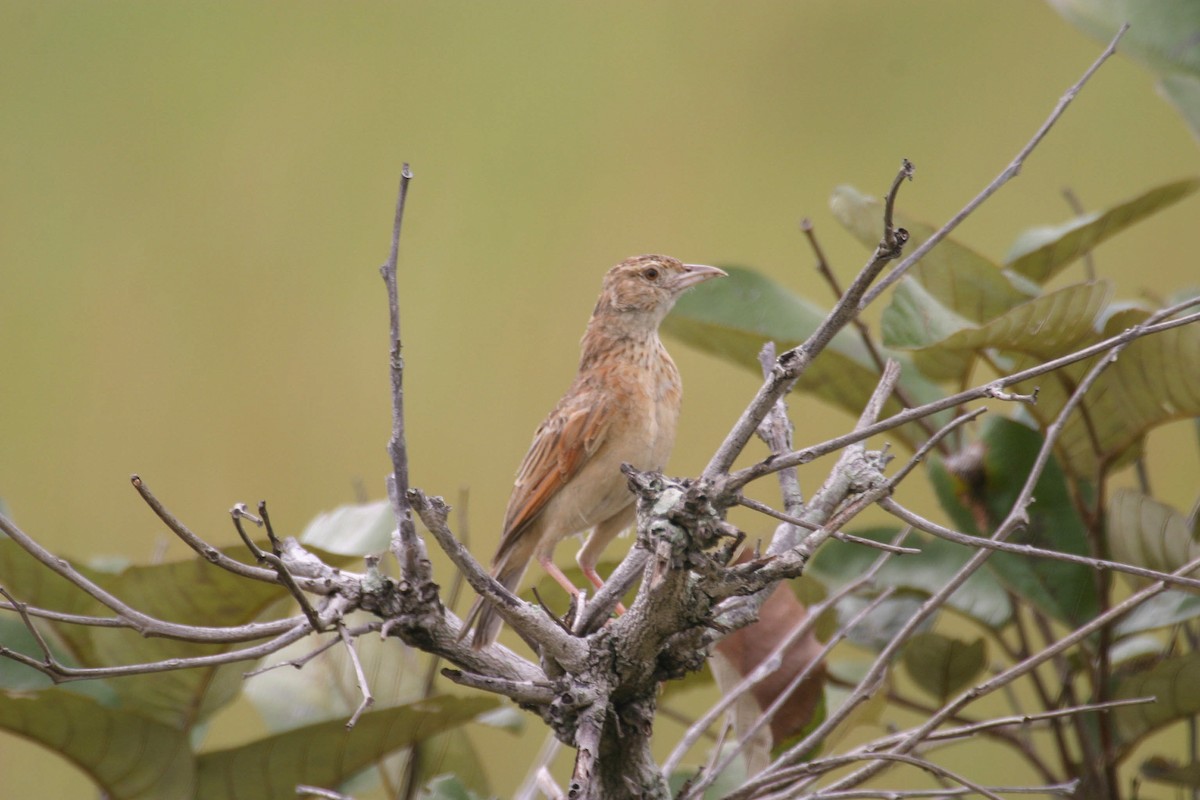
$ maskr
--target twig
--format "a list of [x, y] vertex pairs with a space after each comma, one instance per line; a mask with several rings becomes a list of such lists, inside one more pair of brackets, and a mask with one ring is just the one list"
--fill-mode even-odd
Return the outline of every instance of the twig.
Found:
[[[843, 293], [839, 282], [830, 267], [824, 253], [817, 240], [811, 220], [804, 218], [799, 225], [807, 239], [816, 259], [816, 269], [825, 280], [836, 298], [840, 298]], [[869, 325], [857, 314], [851, 321], [877, 370], [883, 371], [885, 360], [870, 334]], [[901, 385], [897, 383], [892, 392], [903, 408], [913, 408], [916, 404]], [[930, 438], [934, 435], [934, 428], [927, 419], [922, 418], [916, 422]], [[890, 225], [890, 207], [887, 211], [888, 219], [884, 225]]]
[[[1068, 647], [1082, 640], [1088, 633], [1097, 630], [1166, 588], [1166, 582], [1159, 581], [1142, 591], [1102, 613], [1093, 620], [1032, 656], [1026, 661], [971, 690], [946, 705], [892, 752], [907, 752], [913, 748], [948, 715], [980, 696], [1011, 681], [1024, 672], [1064, 651]], [[1126, 343], [1115, 346], [1089, 369], [1054, 421], [1046, 430], [1042, 446], [1008, 515], [991, 538], [1002, 542], [1015, 528], [1028, 522], [1027, 508], [1032, 501], [1034, 488], [1049, 461], [1052, 450], [1068, 418], [1107, 367], [1115, 362]], [[981, 548], [944, 588], [929, 598], [940, 603], [987, 559], [991, 551]], [[835, 784], [833, 788], [849, 788], [874, 775], [879, 770], [876, 765], [861, 769]], [[903, 628], [907, 630], [926, 616], [926, 603]], [[1170, 315], [1173, 309], [1164, 309], [1148, 319], [1153, 320]], [[1187, 575], [1200, 559], [1196, 559], [1188, 568], [1174, 572], [1176, 576]], [[890, 643], [879, 656], [894, 654], [895, 650]]]
[[[772, 454], [780, 455], [789, 452], [793, 446], [793, 436], [794, 430], [788, 415], [786, 395], [779, 397], [767, 413], [756, 432], [767, 445]], [[803, 494], [796, 468], [781, 470], [777, 473], [784, 509], [787, 514], [794, 516], [799, 514], [803, 507]], [[776, 349], [774, 341], [766, 341], [760, 350], [758, 357], [764, 380], [769, 380], [776, 361]]]
[[271, 570], [248, 565], [229, 557], [194, 533], [162, 504], [138, 475], [131, 475], [131, 484], [146, 503], [167, 527], [185, 543], [208, 561], [236, 575], [270, 583], [279, 583], [278, 575]]
[[[194, 626], [168, 622], [138, 611], [79, 572], [66, 559], [56, 556], [41, 546], [6, 517], [0, 514], [0, 529], [41, 564], [70, 582], [115, 613], [123, 621], [121, 627], [128, 627], [147, 637], [160, 637], [207, 643], [229, 643], [255, 640], [292, 630], [303, 620], [297, 617], [269, 622], [227, 627]], [[82, 624], [91, 624], [86, 617], [63, 620]], [[274, 574], [268, 570], [260, 570], [271, 576], [270, 582], [276, 582]], [[119, 627], [106, 622], [105, 627]]]
[[[753, 736], [770, 721], [803, 680], [807, 679], [817, 665], [822, 664], [834, 647], [886, 600], [891, 597], [895, 590], [891, 587], [882, 591], [843, 625], [837, 631], [800, 673], [793, 677], [785, 689], [781, 691], [771, 705], [758, 716], [748, 730], [740, 732], [739, 741], [732, 751], [725, 755], [716, 768], [698, 781], [693, 787], [690, 794], [679, 800], [696, 800], [703, 797], [703, 792], [719, 774], [728, 768], [736, 757], [751, 741]], [[850, 704], [848, 700], [844, 707], [857, 704]]]
[[636, 543], [629, 553], [613, 571], [601, 587], [577, 616], [573, 626], [573, 631], [576, 636], [585, 636], [593, 632], [609, 619], [613, 610], [637, 580], [641, 577], [650, 553], [639, 544]]
[[585, 647], [582, 641], [564, 632], [548, 619], [543, 612], [523, 602], [486, 572], [466, 549], [455, 539], [446, 522], [449, 509], [441, 498], [427, 496], [417, 488], [409, 491], [409, 505], [418, 515], [429, 532], [476, 592], [492, 601], [504, 622], [541, 647], [543, 654], [553, 658], [568, 668], [581, 668], [585, 654]]
[[354, 728], [362, 714], [374, 704], [374, 698], [372, 694], [352, 637], [343, 622], [339, 620], [337, 624], [337, 630], [341, 641], [345, 647], [355, 673], [357, 686], [362, 696], [362, 700], [346, 724], [345, 729], [349, 730]]
[[1075, 84], [1071, 86], [1059, 100], [1048, 118], [1003, 171], [961, 210], [902, 262], [863, 298], [860, 308], [864, 308], [884, 291], [898, 280], [929, 251], [948, 235], [978, 207], [1010, 180], [1018, 175], [1026, 159], [1048, 133], [1078, 93], [1105, 61], [1116, 52], [1117, 44], [1129, 28], [1127, 22], [1119, 30], [1108, 46]]
[[897, 414], [876, 423], [813, 446], [755, 464], [729, 474], [723, 485], [726, 492], [736, 491], [752, 481], [786, 468], [809, 463], [819, 457], [920, 418], [972, 401], [992, 397], [997, 389], [1025, 381], [1106, 352], [1140, 338], [1200, 321], [1200, 312], [1167, 320], [1171, 315], [1200, 303], [1200, 298], [1194, 298], [1155, 314], [1165, 321], [1150, 323], [1152, 318], [1121, 333], [1064, 356], [1027, 369], [1016, 372], [982, 385]]
[[48, 663], [44, 663], [4, 646], [0, 646], [0, 656], [29, 666], [48, 676], [56, 683], [173, 671], [189, 668], [216, 666], [261, 658], [307, 636], [312, 631], [306, 621], [301, 621], [296, 627], [284, 634], [259, 645], [214, 655], [180, 658], [111, 667], [76, 668], [66, 666], [53, 659]]
[[[820, 758], [793, 768], [778, 777], [780, 781], [791, 781], [801, 778], [811, 778], [858, 761], [874, 761], [878, 766], [891, 762], [905, 764], [924, 770], [939, 778], [955, 782], [970, 792], [995, 800], [1003, 800], [999, 795], [983, 786], [973, 782], [960, 775], [923, 758], [897, 753], [875, 753], [857, 751], [847, 754]], [[831, 796], [832, 790], [818, 790], [805, 796], [811, 798], [823, 798]], [[795, 792], [784, 792], [780, 797], [795, 797]]]
[[276, 534], [270, 519], [265, 499], [258, 502], [257, 508], [268, 538], [273, 548], [273, 551], [278, 555], [282, 555], [283, 551], [282, 543]]
[[548, 800], [561, 800], [566, 797], [562, 790], [557, 784], [546, 767], [542, 767], [537, 770], [536, 777], [536, 783], [538, 788]]
[[990, 398], [1011, 402], [1018, 402], [1030, 405], [1035, 405], [1040, 391], [1037, 386], [1031, 394], [1021, 394], [1004, 392], [999, 386], [991, 385], [986, 388], [986, 396]]
[[[308, 652], [296, 658], [270, 664], [243, 673], [243, 678], [250, 678], [269, 671], [288, 666], [298, 669], [302, 668], [315, 658], [335, 646], [341, 641], [340, 636], [331, 637]], [[377, 620], [360, 626], [348, 629], [349, 635], [356, 637], [372, 631], [379, 631], [383, 624]]]
[[445, 668], [441, 670], [441, 674], [454, 683], [506, 696], [520, 704], [531, 705], [547, 705], [554, 700], [554, 690], [552, 685], [546, 682], [517, 681], [467, 672], [456, 669]]
[[[1154, 697], [1142, 697], [1099, 703], [1084, 704], [1032, 714], [1006, 716], [930, 733], [925, 739], [926, 742], [945, 741], [964, 738], [996, 728], [1018, 725], [1026, 726], [1032, 723], [1064, 717], [1097, 712], [1107, 712], [1123, 707], [1153, 703], [1158, 699]], [[894, 734], [864, 746], [872, 748], [886, 747], [903, 739], [907, 732]]]
[[388, 490], [397, 524], [397, 533], [391, 547], [401, 567], [402, 575], [409, 580], [423, 584], [431, 579], [429, 562], [423, 555], [423, 547], [416, 532], [408, 497], [409, 487], [408, 459], [404, 419], [403, 360], [397, 281], [397, 265], [400, 239], [407, 194], [412, 175], [409, 165], [405, 163], [402, 168], [395, 213], [389, 258], [379, 269], [386, 285], [389, 308], [390, 332], [389, 340], [392, 399], [392, 434], [388, 447], [394, 469], [388, 480]]
[[[289, 591], [314, 630], [319, 632], [325, 629], [324, 623], [294, 579], [286, 565], [279, 555], [278, 540], [271, 536], [276, 553], [267, 553], [257, 546], [244, 530], [241, 521], [245, 519], [259, 526], [264, 525], [264, 520], [249, 513], [244, 503], [239, 503], [232, 507], [230, 513], [237, 532], [246, 546], [259, 563], [268, 563], [276, 573], [280, 581]], [[260, 508], [265, 508], [265, 504], [260, 503]]]
[[987, 407], [981, 407], [972, 411], [959, 415], [933, 434], [914, 454], [909, 460], [889, 481], [894, 489], [924, 458], [932, 448], [940, 442], [951, 432], [961, 426], [979, 417], [987, 411]]
[[30, 632], [43, 656], [45, 665], [49, 667], [56, 662], [49, 646], [38, 628], [33, 622], [27, 610], [26, 604], [19, 601], [4, 587], [0, 585], [0, 593], [17, 612], [26, 628]]
[[997, 540], [975, 536], [944, 527], [912, 511], [890, 497], [879, 501], [879, 506], [907, 524], [943, 539], [966, 546], [983, 548], [1037, 558], [1042, 558], [1083, 565], [1096, 570], [1110, 570], [1153, 580], [1161, 580], [1169, 585], [1194, 590], [1200, 590], [1200, 579], [1175, 575], [1130, 564], [1040, 548], [1030, 545]]
[[744, 495], [739, 495], [736, 499], [737, 504], [770, 517], [810, 531], [820, 530], [822, 526], [808, 521], [798, 516], [777, 510], [766, 504]]
[[891, 226], [891, 213], [900, 185], [913, 174], [913, 165], [905, 159], [885, 199], [885, 222], [882, 238], [873, 255], [825, 319], [805, 342], [781, 355], [771, 373], [718, 448], [701, 476], [703, 481], [714, 482], [724, 476], [776, 401], [790, 390], [796, 381], [833, 338], [858, 312], [859, 300], [886, 265], [900, 255], [903, 245], [908, 241], [908, 232]]
[[258, 546], [247, 533], [241, 523], [243, 519], [247, 520], [258, 526], [263, 524], [261, 519], [249, 513], [245, 503], [237, 503], [230, 510], [230, 515], [236, 530], [243, 543], [257, 562], [261, 564], [264, 560], [265, 553]]
[[806, 618], [795, 626], [763, 661], [734, 687], [723, 694], [721, 700], [707, 710], [702, 717], [691, 724], [662, 766], [663, 774], [672, 775], [686, 754], [700, 739], [720, 714], [726, 710], [742, 696], [778, 667], [779, 660], [784, 652], [792, 643], [808, 633], [820, 617], [844, 598], [862, 587], [870, 584], [886, 562], [886, 557], [881, 557], [874, 562], [863, 575], [841, 587], [829, 597], [807, 609]]
[[[768, 516], [810, 531], [820, 531], [823, 527], [799, 517], [784, 513], [754, 499], [743, 496], [738, 496], [738, 504]], [[838, 531], [832, 535], [840, 540], [865, 546], [899, 555], [915, 555], [921, 552], [919, 548], [904, 547], [892, 545]]]

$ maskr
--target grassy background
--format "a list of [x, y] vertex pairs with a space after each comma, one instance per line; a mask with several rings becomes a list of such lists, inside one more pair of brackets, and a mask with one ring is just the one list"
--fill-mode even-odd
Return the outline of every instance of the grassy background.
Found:
[[[266, 497], [278, 527], [295, 533], [316, 513], [365, 493], [382, 497], [389, 427], [385, 298], [376, 268], [386, 255], [397, 177], [403, 160], [416, 171], [402, 249], [401, 280], [413, 482], [450, 498], [469, 485], [476, 550], [491, 552], [512, 474], [534, 427], [570, 380], [580, 335], [605, 268], [631, 253], [666, 252], [692, 261], [753, 266], [816, 300], [829, 301], [795, 224], [809, 215], [841, 277], [852, 275], [866, 255], [831, 219], [825, 200], [839, 182], [882, 193], [903, 156], [917, 164], [917, 181], [903, 190], [901, 205], [931, 222], [950, 216], [1002, 168], [1101, 49], [1036, 1], [883, 3], [814, 1], [757, 3], [463, 4], [4, 3], [0, 8], [0, 321], [0, 494], [20, 525], [53, 549], [73, 556], [183, 557], [127, 484], [134, 470], [186, 521], [218, 544], [234, 541], [227, 508]], [[1101, 71], [1014, 182], [960, 229], [960, 238], [998, 258], [1024, 227], [1070, 217], [1059, 190], [1068, 185], [1093, 209], [1200, 168], [1196, 145], [1143, 70], [1118, 57]], [[1200, 200], [1192, 198], [1108, 245], [1098, 255], [1098, 270], [1128, 296], [1170, 292], [1196, 277], [1193, 241]], [[755, 387], [750, 374], [674, 345], [687, 396], [673, 473], [697, 472]], [[40, 749], [0, 736], [0, 795], [83, 796], [82, 779]], [[1166, 428], [1154, 440], [1181, 440], [1152, 462], [1154, 485], [1165, 500], [1189, 507], [1197, 473], [1194, 440]], [[848, 421], [836, 412], [806, 406], [796, 416], [799, 442], [819, 440]]]

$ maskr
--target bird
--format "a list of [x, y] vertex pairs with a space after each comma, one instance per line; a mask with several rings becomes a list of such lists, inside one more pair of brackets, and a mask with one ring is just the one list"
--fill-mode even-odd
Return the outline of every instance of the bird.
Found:
[[[659, 326], [684, 291], [704, 281], [727, 274], [717, 267], [685, 263], [665, 255], [637, 255], [626, 259], [605, 273], [600, 294], [581, 341], [581, 353], [576, 376], [563, 397], [539, 426], [519, 469], [506, 511], [500, 543], [491, 563], [491, 576], [514, 592], [533, 559], [569, 593], [576, 596], [580, 591], [553, 562], [554, 547], [565, 538], [590, 531], [576, 559], [586, 578], [598, 589], [604, 584], [595, 567], [605, 546], [631, 525], [635, 517], [634, 498], [619, 467], [625, 462], [640, 470], [662, 471], [673, 447], [682, 394], [681, 375], [658, 335]], [[480, 596], [466, 618], [460, 638], [473, 628], [471, 646], [478, 651], [494, 642], [503, 624], [491, 602]]]

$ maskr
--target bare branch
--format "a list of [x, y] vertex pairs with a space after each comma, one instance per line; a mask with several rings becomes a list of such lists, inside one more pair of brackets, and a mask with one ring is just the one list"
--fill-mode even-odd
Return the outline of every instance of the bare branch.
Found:
[[[924, 742], [936, 742], [962, 739], [997, 728], [1018, 725], [1027, 726], [1037, 722], [1095, 712], [1106, 712], [1123, 707], [1148, 704], [1156, 701], [1155, 697], [1142, 697], [1098, 703], [1083, 704], [1039, 713], [1000, 717], [980, 722], [932, 732], [925, 738]], [[894, 734], [863, 746], [870, 748], [883, 748], [900, 741], [911, 732], [906, 731]]]
[[[722, 756], [716, 767], [709, 770], [692, 786], [690, 792], [679, 800], [691, 800], [703, 797], [703, 792], [721, 773], [725, 771], [749, 744], [760, 730], [765, 727], [796, 690], [818, 667], [824, 663], [830, 652], [887, 599], [894, 593], [894, 589], [888, 588], [881, 592], [836, 631], [812, 659], [778, 694], [771, 704], [756, 717], [753, 724], [746, 731], [741, 731], [737, 744]], [[729, 694], [739, 696], [747, 691], [773, 671], [769, 663], [764, 663], [744, 678]], [[814, 612], [806, 617], [805, 621], [809, 629], [814, 625], [819, 614]], [[886, 555], [878, 559], [871, 571], [874, 575], [886, 560]], [[789, 644], [800, 636], [789, 634], [787, 638]], [[782, 652], [783, 647], [778, 647], [771, 655]]]
[[423, 583], [431, 580], [430, 566], [416, 532], [408, 497], [409, 487], [409, 469], [404, 419], [403, 360], [397, 281], [397, 266], [400, 238], [407, 195], [412, 174], [407, 162], [402, 167], [395, 213], [389, 258], [379, 269], [386, 285], [389, 308], [390, 330], [389, 338], [393, 428], [388, 448], [394, 470], [388, 481], [388, 490], [397, 524], [397, 532], [391, 548], [401, 567], [402, 575], [409, 580]]
[[894, 488], [924, 459], [927, 454], [951, 432], [961, 426], [976, 419], [987, 411], [987, 407], [981, 407], [972, 411], [956, 417], [933, 434], [914, 454], [904, 466], [890, 480], [890, 485]]
[[[793, 436], [794, 430], [788, 415], [786, 395], [782, 395], [776, 401], [760, 424], [756, 432], [767, 445], [772, 454], [781, 455], [791, 451], [793, 444]], [[781, 469], [777, 474], [785, 513], [792, 516], [798, 515], [803, 510], [803, 494], [798, 475], [797, 468]], [[776, 361], [776, 347], [772, 340], [763, 344], [758, 356], [764, 380], [769, 380]]]
[[339, 621], [336, 626], [341, 641], [345, 647], [350, 661], [355, 672], [356, 684], [363, 698], [345, 725], [348, 730], [353, 728], [363, 713], [374, 704], [374, 698], [372, 694], [352, 637], [343, 622]]
[[975, 536], [944, 527], [915, 513], [890, 497], [879, 501], [879, 506], [907, 524], [943, 539], [967, 546], [1012, 553], [1029, 557], [1050, 559], [1083, 565], [1096, 570], [1110, 570], [1153, 580], [1161, 580], [1169, 585], [1194, 590], [1200, 590], [1200, 579], [1175, 575], [1126, 563], [1039, 548], [1031, 545], [1014, 543]]
[[[247, 511], [244, 503], [238, 503], [229, 511], [239, 536], [258, 562], [269, 564], [276, 573], [280, 581], [293, 596], [309, 623], [315, 631], [324, 631], [324, 624], [306, 596], [301, 590], [285, 564], [278, 554], [265, 552], [255, 544], [245, 531], [241, 523], [244, 518], [259, 526], [264, 525], [264, 520], [251, 514]], [[279, 551], [278, 541], [272, 535], [273, 546]], [[259, 506], [265, 509], [265, 503]]]
[[908, 239], [907, 231], [891, 228], [891, 209], [901, 184], [913, 175], [913, 165], [905, 159], [885, 200], [885, 224], [882, 238], [873, 255], [829, 314], [805, 342], [780, 356], [770, 376], [737, 421], [704, 470], [702, 479], [711, 483], [726, 474], [774, 403], [789, 391], [798, 379], [838, 332], [857, 314], [859, 301], [887, 263], [897, 258]]
[[[722, 693], [722, 699], [708, 710], [701, 718], [691, 725], [662, 766], [663, 772], [668, 775], [673, 774], [686, 754], [699, 740], [716, 719], [729, 708], [743, 695], [777, 668], [782, 654], [795, 642], [812, 630], [819, 618], [844, 598], [873, 582], [879, 571], [888, 560], [886, 556], [881, 556], [860, 576], [841, 587], [826, 599], [808, 608], [806, 616], [780, 643], [755, 670], [745, 676], [739, 684], [730, 690]], [[788, 696], [790, 691], [782, 693]]]
[[[1058, 656], [1166, 589], [1168, 585], [1163, 581], [1157, 581], [1103, 612], [1095, 618], [1024, 660], [981, 684], [966, 691], [945, 705], [889, 752], [906, 752], [922, 741], [951, 715], [975, 700], [986, 695], [1026, 674], [1042, 663]], [[830, 788], [835, 789], [852, 787], [874, 775], [877, 770], [867, 767], [841, 780]], [[1185, 575], [1200, 566], [1200, 556], [1174, 572], [1174, 576]]]
[[[774, 457], [729, 474], [724, 484], [726, 492], [736, 491], [752, 481], [785, 468], [809, 463], [819, 457], [920, 418], [973, 401], [991, 397], [998, 388], [1013, 385], [1112, 350], [1140, 338], [1200, 321], [1200, 312], [1172, 319], [1172, 315], [1200, 303], [1200, 298], [1193, 298], [1156, 314], [1145, 322], [1097, 343], [1064, 356], [976, 387], [900, 413], [876, 423], [816, 445], [778, 457]], [[1152, 322], [1156, 318], [1165, 320]]]
[[306, 621], [302, 621], [290, 631], [266, 642], [255, 646], [214, 655], [167, 659], [160, 661], [109, 667], [79, 668], [66, 666], [54, 659], [42, 662], [0, 645], [0, 657], [5, 657], [31, 667], [48, 676], [56, 683], [174, 671], [187, 668], [208, 667], [257, 659], [275, 652], [308, 635], [312, 631]]
[[[286, 666], [301, 669], [316, 657], [340, 643], [340, 635], [328, 639], [310, 651], [296, 658], [267, 665], [243, 673], [243, 678], [248, 678]], [[347, 629], [350, 636], [355, 637], [374, 631], [379, 631], [382, 627], [382, 622], [374, 621], [360, 626]]]
[[523, 602], [489, 575], [455, 538], [446, 523], [448, 508], [440, 498], [427, 496], [419, 490], [414, 489], [409, 492], [410, 505], [420, 517], [425, 526], [476, 592], [492, 601], [502, 619], [525, 637], [537, 643], [545, 654], [555, 659], [568, 668], [582, 666], [585, 650], [584, 646], [579, 640], [565, 632], [536, 608]]
[[[144, 635], [198, 642], [217, 643], [248, 641], [276, 635], [294, 629], [300, 618], [292, 618], [270, 622], [228, 627], [212, 627], [177, 624], [161, 620], [136, 610], [80, 573], [64, 558], [56, 556], [38, 544], [6, 517], [0, 514], [0, 529], [28, 553], [53, 572], [61, 576], [114, 612], [122, 622], [121, 627], [129, 627]], [[65, 621], [81, 624], [92, 624], [87, 617], [69, 617]], [[119, 627], [106, 622], [104, 627]]]
[[[816, 259], [816, 269], [832, 290], [835, 298], [840, 298], [843, 292], [839, 282], [830, 267], [824, 253], [817, 240], [813, 226], [810, 220], [806, 218], [801, 221], [801, 230], [807, 239]], [[860, 315], [855, 315], [851, 321], [877, 370], [883, 372], [885, 360], [870, 333], [869, 327]], [[892, 393], [904, 408], [913, 408], [916, 404], [900, 384], [896, 384]], [[915, 421], [925, 432], [927, 436], [933, 437], [934, 429], [927, 419], [923, 418]], [[885, 211], [886, 215], [885, 226], [891, 226], [892, 207], [890, 203]]]
[[551, 733], [546, 738], [542, 746], [529, 769], [526, 778], [514, 794], [513, 800], [535, 800], [538, 791], [551, 800], [561, 800], [564, 796], [562, 791], [552, 779], [547, 768], [561, 747], [561, 742]]
[[171, 531], [177, 535], [182, 541], [208, 561], [234, 574], [264, 582], [278, 583], [278, 576], [270, 570], [248, 565], [229, 557], [194, 533], [162, 504], [138, 475], [134, 474], [130, 477], [132, 485], [146, 503]]
[[516, 681], [490, 676], [486, 676], [448, 668], [440, 671], [443, 676], [458, 684], [506, 696], [521, 705], [549, 705], [554, 699], [554, 688], [549, 682]]
[[1076, 83], [1071, 86], [1059, 100], [1048, 118], [1005, 169], [986, 187], [961, 210], [911, 254], [863, 298], [860, 308], [864, 308], [901, 277], [928, 252], [950, 233], [985, 201], [1010, 180], [1018, 175], [1026, 159], [1048, 133], [1083, 87], [1107, 59], [1115, 53], [1118, 43], [1130, 26], [1126, 22], [1119, 30], [1108, 46]]

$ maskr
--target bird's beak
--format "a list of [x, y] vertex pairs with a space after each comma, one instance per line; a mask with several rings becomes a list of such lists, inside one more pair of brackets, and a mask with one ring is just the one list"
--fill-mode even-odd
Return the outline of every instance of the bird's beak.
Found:
[[697, 264], [684, 264], [685, 271], [675, 279], [674, 285], [675, 291], [681, 291], [712, 278], [728, 276], [726, 272], [716, 267]]

